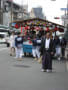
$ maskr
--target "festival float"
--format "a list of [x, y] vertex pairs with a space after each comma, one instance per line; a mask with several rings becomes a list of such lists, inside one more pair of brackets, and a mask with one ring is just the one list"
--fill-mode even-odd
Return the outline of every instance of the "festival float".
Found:
[[13, 21], [11, 24], [11, 26], [16, 28], [17, 29], [21, 28], [20, 29], [19, 33], [20, 31], [21, 33], [25, 38], [26, 36], [26, 39], [23, 43], [23, 51], [25, 56], [27, 52], [28, 53], [31, 54], [32, 52], [32, 42], [31, 41], [34, 35], [34, 34], [38, 34], [38, 33], [42, 36], [43, 35], [47, 32], [50, 32], [51, 34], [51, 38], [53, 33], [56, 37], [56, 32], [59, 31], [60, 32], [64, 32], [64, 26], [58, 24], [45, 20], [38, 18], [34, 18], [32, 19], [23, 20], [17, 21]]

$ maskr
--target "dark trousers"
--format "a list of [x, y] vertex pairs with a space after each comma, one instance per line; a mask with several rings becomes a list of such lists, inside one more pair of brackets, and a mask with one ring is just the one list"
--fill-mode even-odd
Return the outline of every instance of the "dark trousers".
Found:
[[61, 48], [62, 57], [66, 56], [65, 55], [65, 48]]
[[50, 52], [46, 51], [45, 51], [42, 58], [42, 68], [46, 70], [47, 69], [52, 70], [52, 58]]

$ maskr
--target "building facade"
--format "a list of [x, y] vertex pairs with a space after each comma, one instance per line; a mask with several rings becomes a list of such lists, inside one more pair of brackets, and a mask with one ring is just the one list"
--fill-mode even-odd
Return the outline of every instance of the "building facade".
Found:
[[24, 20], [29, 18], [28, 7], [28, 5], [21, 5], [21, 8], [18, 14], [18, 20]]
[[13, 0], [0, 0], [0, 24], [6, 25], [9, 26], [9, 22], [10, 23], [17, 20], [23, 20], [23, 19], [28, 17], [28, 12], [27, 5], [23, 6], [21, 6], [13, 2]]
[[3, 24], [3, 13], [2, 4], [2, 0], [0, 0], [0, 24]]
[[20, 6], [11, 1], [7, 0], [3, 2], [3, 6], [4, 10], [3, 15], [3, 24], [5, 25], [9, 25], [9, 23], [15, 20], [17, 20], [18, 16], [18, 13], [20, 9]]
[[44, 19], [44, 15], [42, 11], [42, 8], [40, 7], [36, 7], [38, 8], [32, 8], [31, 12], [30, 13], [30, 17], [33, 18], [39, 18]]

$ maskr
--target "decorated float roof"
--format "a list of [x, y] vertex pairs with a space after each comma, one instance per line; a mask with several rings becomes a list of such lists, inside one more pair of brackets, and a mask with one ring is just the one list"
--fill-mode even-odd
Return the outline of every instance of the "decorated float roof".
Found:
[[64, 32], [64, 26], [50, 21], [38, 18], [35, 18], [31, 19], [23, 20], [17, 21], [13, 21], [11, 24], [11, 26], [14, 26], [16, 28], [22, 27], [26, 27], [26, 28], [26, 29], [30, 29], [28, 28], [27, 27], [29, 27], [33, 29], [37, 29], [35, 28], [40, 29], [42, 28], [47, 31], [50, 30], [55, 31], [59, 30], [60, 32]]

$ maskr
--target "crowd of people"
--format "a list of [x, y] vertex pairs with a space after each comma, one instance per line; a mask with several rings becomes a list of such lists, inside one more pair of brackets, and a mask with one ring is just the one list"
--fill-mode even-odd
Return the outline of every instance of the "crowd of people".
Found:
[[[42, 36], [39, 34], [35, 34], [34, 33], [33, 38], [30, 39], [32, 43], [32, 55], [34, 59], [34, 60], [38, 60], [39, 63], [42, 63], [42, 71], [51, 72], [52, 70], [52, 59], [54, 56], [58, 59], [56, 60], [61, 60], [61, 57], [64, 58], [65, 54], [66, 43], [67, 43], [64, 37], [60, 40], [58, 36], [52, 37], [51, 36], [51, 35], [48, 31], [47, 33], [42, 35]], [[16, 35], [15, 32], [12, 32], [12, 33], [9, 40], [10, 42], [10, 56], [11, 56], [15, 55], [18, 60], [22, 60], [23, 52], [23, 43], [25, 40], [25, 38], [19, 31]]]

